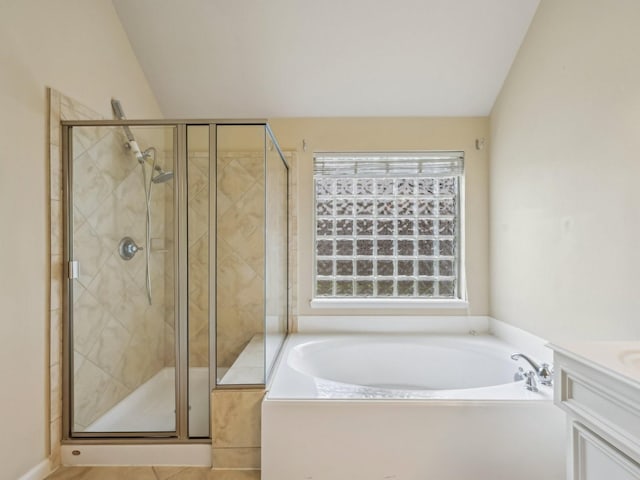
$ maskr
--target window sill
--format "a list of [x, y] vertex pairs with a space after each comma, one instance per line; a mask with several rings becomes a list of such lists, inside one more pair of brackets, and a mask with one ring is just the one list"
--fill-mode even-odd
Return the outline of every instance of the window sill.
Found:
[[396, 298], [382, 299], [359, 299], [345, 298], [343, 299], [331, 298], [325, 299], [313, 299], [309, 302], [311, 308], [326, 309], [337, 309], [341, 308], [350, 309], [380, 308], [387, 309], [467, 309], [469, 305], [468, 301], [459, 299], [443, 300], [445, 299], [405, 299]]

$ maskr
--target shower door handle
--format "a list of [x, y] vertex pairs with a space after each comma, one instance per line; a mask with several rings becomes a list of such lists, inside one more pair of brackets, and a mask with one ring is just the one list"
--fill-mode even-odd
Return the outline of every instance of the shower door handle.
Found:
[[68, 278], [71, 280], [79, 278], [79, 262], [75, 260], [72, 260], [68, 262]]

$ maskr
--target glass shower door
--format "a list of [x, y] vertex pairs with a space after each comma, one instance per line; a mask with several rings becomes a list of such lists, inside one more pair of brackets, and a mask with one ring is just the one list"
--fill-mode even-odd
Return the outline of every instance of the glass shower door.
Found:
[[71, 129], [68, 194], [69, 314], [69, 333], [71, 434], [81, 436], [88, 433], [163, 432], [169, 436], [176, 432], [176, 342], [175, 287], [174, 171], [176, 164], [176, 128], [172, 126], [133, 126], [128, 128], [109, 126], [76, 126]]

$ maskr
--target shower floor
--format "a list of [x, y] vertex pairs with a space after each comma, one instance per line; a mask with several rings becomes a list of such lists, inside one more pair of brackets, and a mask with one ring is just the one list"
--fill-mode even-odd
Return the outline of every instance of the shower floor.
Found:
[[[84, 432], [163, 432], [175, 430], [175, 368], [168, 367], [163, 369], [121, 401], [85, 429]], [[189, 373], [189, 437], [209, 437], [209, 377], [207, 368], [190, 368]]]

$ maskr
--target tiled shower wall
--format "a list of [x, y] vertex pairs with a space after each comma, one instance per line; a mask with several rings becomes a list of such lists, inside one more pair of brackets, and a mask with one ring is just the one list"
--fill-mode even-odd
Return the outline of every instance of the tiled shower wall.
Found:
[[217, 302], [217, 367], [230, 367], [254, 334], [264, 333], [264, 230], [265, 226], [264, 209], [264, 152], [218, 152], [217, 203], [218, 220], [217, 225], [217, 283], [218, 289]]
[[[89, 120], [101, 118], [98, 114], [51, 88], [50, 93], [50, 185], [51, 277], [49, 337], [50, 341], [50, 457], [52, 469], [60, 464], [60, 450], [62, 430], [62, 324], [63, 308], [62, 287], [64, 279], [63, 256], [62, 177], [60, 120]], [[189, 188], [190, 201], [189, 220], [195, 230], [189, 231], [190, 245], [190, 288], [207, 283], [198, 279], [207, 278], [208, 258], [208, 224], [209, 218], [207, 201], [208, 187], [208, 159], [195, 153], [190, 161], [191, 172]], [[222, 182], [218, 196], [219, 206], [221, 214], [246, 208], [248, 212], [262, 211], [261, 207], [251, 201], [263, 198], [261, 173], [262, 155], [240, 165], [233, 161], [237, 153], [221, 155], [223, 167], [231, 166], [226, 175], [228, 182]], [[238, 225], [246, 235], [239, 239], [252, 254], [245, 259], [237, 254], [230, 245], [226, 246], [227, 265], [241, 265], [240, 276], [234, 282], [241, 287], [254, 287], [255, 295], [262, 294], [261, 276], [263, 267], [258, 266], [255, 254], [263, 251], [262, 226], [249, 223]], [[293, 322], [296, 309], [295, 289], [290, 286], [295, 284], [297, 248], [296, 239], [297, 218], [295, 205], [296, 189], [295, 157], [287, 155], [291, 168], [289, 190], [290, 211], [289, 222], [289, 320]], [[218, 453], [236, 454], [235, 447], [245, 449], [253, 460], [241, 459], [230, 461], [215, 460], [218, 465], [254, 467], [259, 460], [259, 454], [254, 441], [242, 441], [218, 446], [223, 448]], [[173, 365], [174, 352], [172, 295], [167, 294], [164, 331], [164, 363], [168, 366]], [[189, 329], [196, 332], [191, 360], [192, 366], [199, 366], [203, 361], [208, 339], [203, 328], [198, 329], [197, 324]], [[188, 310], [194, 320], [208, 317], [204, 309], [207, 289], [195, 293], [190, 290], [190, 299], [199, 299]], [[250, 426], [237, 425], [241, 432], [259, 431], [259, 404], [251, 409], [258, 415]], [[167, 194], [165, 212], [167, 225], [172, 225], [173, 219], [170, 196]], [[165, 292], [173, 292], [173, 276], [164, 276]], [[252, 331], [261, 331], [261, 314], [253, 317], [257, 321], [248, 325]], [[173, 257], [173, 243], [167, 240], [165, 257]], [[250, 337], [244, 339], [241, 337], [234, 347], [238, 352]], [[216, 421], [213, 429], [226, 428], [227, 422]], [[225, 353], [228, 362], [232, 362], [237, 353]], [[216, 414], [225, 416], [226, 407]], [[233, 171], [240, 174], [239, 178], [232, 176]], [[223, 343], [232, 345], [230, 338]], [[239, 181], [242, 185], [234, 185], [233, 181]], [[254, 393], [248, 390], [245, 394], [250, 396]], [[243, 191], [239, 196], [236, 188]], [[248, 193], [247, 199], [241, 199]], [[243, 298], [236, 298], [241, 303]]]
[[[83, 428], [171, 361], [166, 356], [165, 343], [173, 344], [172, 332], [162, 324], [166, 310], [172, 311], [172, 288], [171, 261], [172, 243], [165, 238], [164, 224], [171, 225], [171, 184], [154, 185], [154, 211], [152, 236], [160, 240], [156, 245], [167, 246], [152, 255], [152, 287], [158, 306], [149, 307], [144, 291], [144, 258], [141, 254], [125, 265], [116, 252], [118, 243], [124, 234], [132, 236], [138, 244], [144, 244], [144, 197], [140, 168], [130, 152], [125, 151], [123, 134], [115, 129], [80, 129], [73, 146], [74, 156], [74, 191], [73, 228], [75, 249], [74, 257], [80, 259], [80, 277], [75, 282], [74, 309], [76, 313], [75, 331], [74, 372], [76, 387], [76, 428]], [[95, 112], [52, 89], [50, 93], [50, 205], [51, 211], [50, 380], [50, 444], [51, 462], [54, 467], [59, 464], [62, 429], [62, 328], [64, 267], [63, 260], [63, 184], [60, 120], [95, 120], [101, 117]]]
[[[153, 244], [166, 245], [165, 218], [166, 197], [172, 192], [170, 184], [151, 184], [151, 287], [153, 302], [149, 305], [145, 289], [145, 251], [139, 252], [130, 261], [123, 260], [118, 253], [118, 244], [123, 237], [130, 236], [140, 245], [144, 245], [146, 205], [141, 168], [131, 152], [124, 147], [126, 139], [120, 131], [109, 128], [74, 128], [73, 169], [73, 258], [79, 261], [80, 277], [74, 283], [73, 313], [74, 367], [74, 420], [76, 430], [83, 430], [118, 402], [140, 386], [165, 366], [164, 320], [165, 314], [165, 248], [153, 248]], [[146, 146], [143, 137], [137, 133], [141, 147]]]
[[189, 367], [209, 367], [209, 239], [209, 154], [205, 152], [189, 152], [187, 162], [188, 199], [187, 214], [188, 220], [189, 316]]

